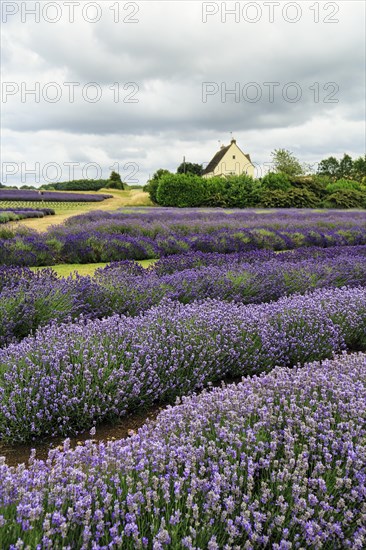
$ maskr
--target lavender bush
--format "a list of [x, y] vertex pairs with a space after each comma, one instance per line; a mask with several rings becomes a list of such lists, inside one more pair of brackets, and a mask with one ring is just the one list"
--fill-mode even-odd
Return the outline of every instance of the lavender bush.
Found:
[[[262, 249], [240, 253], [223, 254], [215, 252], [211, 253], [193, 252], [163, 257], [153, 264], [149, 269], [160, 275], [171, 274], [175, 272], [193, 268], [199, 268], [205, 266], [220, 266], [244, 264], [244, 263], [251, 264], [271, 260], [296, 262], [300, 260], [334, 260], [338, 258], [348, 258], [366, 256], [366, 245], [358, 246], [337, 246], [329, 248], [313, 247], [303, 247], [287, 251], [276, 252], [266, 249]], [[112, 262], [107, 268], [114, 266]]]
[[49, 269], [34, 273], [26, 268], [0, 268], [0, 347], [24, 338], [41, 326], [45, 326], [52, 321], [59, 323], [75, 319], [82, 315], [86, 319], [101, 318], [114, 313], [111, 293], [89, 277], [70, 277], [66, 279], [59, 279], [54, 271]]
[[[128, 261], [113, 263], [97, 271], [94, 278], [82, 277], [60, 279], [50, 270], [33, 273], [27, 268], [0, 267], [0, 347], [19, 340], [52, 320], [59, 322], [76, 319], [80, 315], [91, 320], [115, 314], [136, 315], [161, 302], [164, 298], [185, 303], [200, 299], [213, 298], [246, 304], [266, 302], [298, 292], [303, 293], [311, 289], [366, 285], [366, 247], [337, 247], [335, 255], [332, 249], [304, 249], [278, 254], [268, 251], [256, 251], [245, 255], [191, 254], [163, 259], [146, 271], [137, 263]], [[184, 262], [189, 266], [196, 266], [184, 270]]]
[[268, 374], [188, 398], [161, 413], [155, 423], [143, 426], [131, 439], [97, 444], [90, 441], [72, 451], [66, 440], [62, 450], [52, 450], [46, 462], [32, 458], [28, 470], [22, 465], [12, 469], [3, 463], [0, 468], [0, 535], [3, 546], [12, 550], [28, 548], [63, 548], [71, 550], [150, 549], [178, 548], [194, 550], [258, 550], [265, 548], [276, 550], [305, 549], [362, 550], [366, 543], [365, 503], [366, 403], [366, 355], [355, 354], [291, 369], [278, 367]]
[[212, 300], [186, 305], [166, 302], [135, 318], [115, 316], [102, 320], [49, 326], [39, 330], [35, 336], [0, 351], [0, 438], [9, 441], [25, 441], [40, 437], [75, 433], [105, 419], [109, 420], [124, 415], [128, 411], [148, 406], [155, 402], [171, 401], [177, 396], [185, 395], [227, 376], [234, 377], [270, 370], [276, 365], [287, 366], [328, 357], [345, 348], [364, 348], [366, 328], [366, 289], [360, 288], [351, 289], [319, 290], [307, 295], [284, 298], [275, 303], [247, 306]]
[[44, 236], [31, 231], [25, 231], [16, 235], [12, 232], [7, 233], [4, 238], [0, 238], [0, 265], [21, 266], [54, 265], [57, 263], [57, 255], [55, 251], [58, 247], [55, 241], [51, 245], [44, 242]]
[[[185, 212], [169, 209], [162, 212], [158, 209], [148, 210], [144, 213], [109, 213], [95, 212], [71, 218], [62, 226], [51, 228], [48, 233], [49, 237], [63, 243], [73, 242], [71, 249], [79, 248], [73, 255], [72, 262], [103, 261], [99, 249], [103, 248], [107, 261], [132, 258], [114, 249], [118, 239], [130, 241], [135, 248], [139, 242], [149, 247], [154, 256], [145, 252], [145, 257], [159, 257], [196, 251], [207, 253], [243, 253], [259, 249], [282, 250], [308, 246], [319, 246], [324, 247], [366, 244], [366, 212], [356, 213], [354, 217], [340, 213], [336, 221], [334, 214], [316, 214], [312, 211], [303, 211], [296, 218], [293, 212], [271, 212], [258, 214], [254, 212], [206, 211], [198, 210]], [[81, 253], [83, 243], [91, 247], [89, 252]], [[67, 258], [65, 254], [61, 252], [62, 257]]]
[[53, 265], [59, 263], [80, 263], [107, 262], [128, 259], [146, 259], [197, 251], [208, 253], [243, 253], [258, 249], [281, 250], [317, 246], [325, 248], [348, 245], [354, 246], [366, 244], [366, 212], [351, 212], [281, 211], [258, 213], [254, 211], [179, 211], [172, 209], [151, 209], [116, 213], [96, 212], [70, 218], [62, 225], [50, 228], [43, 234], [18, 232], [9, 237], [0, 240], [0, 264], [15, 265]]
[[4, 224], [13, 221], [19, 221], [23, 219], [32, 218], [42, 218], [45, 216], [50, 214], [40, 210], [22, 209], [17, 210], [15, 209], [10, 210], [0, 209], [0, 224]]
[[246, 304], [266, 302], [296, 293], [301, 293], [318, 288], [366, 285], [366, 256], [346, 255], [333, 259], [313, 259], [293, 261], [278, 260], [275, 256], [272, 260], [249, 263], [235, 261], [220, 265], [186, 269], [165, 275], [158, 275], [162, 265], [172, 267], [170, 262], [151, 267], [148, 273], [131, 276], [126, 271], [126, 264], [110, 264], [107, 268], [96, 270], [95, 280], [104, 288], [109, 289], [114, 312], [134, 315], [159, 303], [164, 297], [184, 303], [189, 303], [197, 299], [214, 298]]
[[20, 212], [29, 213], [40, 213], [44, 215], [55, 215], [55, 213], [54, 209], [50, 208], [33, 208], [21, 206], [22, 207], [1, 207], [2, 203], [0, 201], [0, 212], [12, 212], [16, 213]]

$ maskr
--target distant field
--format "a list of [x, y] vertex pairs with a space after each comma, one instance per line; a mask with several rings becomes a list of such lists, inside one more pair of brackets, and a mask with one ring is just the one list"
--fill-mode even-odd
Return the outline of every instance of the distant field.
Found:
[[102, 189], [96, 193], [113, 195], [113, 198], [107, 199], [101, 202], [50, 202], [44, 203], [40, 202], [21, 201], [0, 201], [0, 206], [3, 205], [9, 207], [14, 204], [18, 206], [39, 208], [46, 205], [55, 210], [55, 215], [50, 218], [34, 219], [21, 221], [21, 225], [29, 227], [38, 231], [44, 231], [52, 225], [61, 224], [68, 218], [72, 216], [86, 213], [86, 212], [98, 210], [111, 211], [126, 207], [148, 207], [153, 205], [148, 194], [141, 190], [130, 190], [122, 191], [116, 190]]

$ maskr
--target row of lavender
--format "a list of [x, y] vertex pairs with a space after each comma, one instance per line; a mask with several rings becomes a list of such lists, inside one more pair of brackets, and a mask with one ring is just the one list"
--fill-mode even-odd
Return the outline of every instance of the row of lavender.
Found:
[[7, 189], [0, 189], [0, 201], [27, 201], [36, 202], [40, 201], [51, 202], [99, 202], [112, 197], [112, 195], [83, 193], [73, 193], [57, 192], [38, 190], [29, 190]]
[[276, 550], [307, 549], [362, 550], [366, 544], [365, 506], [366, 406], [366, 354], [343, 355], [335, 360], [309, 364], [301, 368], [277, 368], [269, 374], [244, 380], [236, 386], [228, 386], [185, 399], [182, 403], [161, 413], [155, 425], [145, 425], [131, 439], [94, 445], [91, 441], [71, 451], [66, 440], [62, 450], [52, 450], [46, 462], [33, 459], [28, 469], [21, 465], [16, 469], [0, 465], [0, 536], [4, 548], [63, 548], [71, 550], [153, 549], [176, 548], [202, 550], [258, 550], [264, 548]]
[[159, 234], [175, 233], [185, 235], [201, 232], [207, 234], [218, 229], [262, 228], [287, 229], [318, 226], [322, 227], [335, 228], [341, 225], [347, 227], [366, 225], [366, 213], [362, 211], [347, 211], [296, 209], [268, 209], [264, 210], [248, 209], [235, 210], [221, 209], [130, 208], [115, 212], [95, 211], [69, 218], [64, 225], [57, 228], [60, 233], [67, 231], [71, 228], [80, 229], [86, 225], [90, 229], [96, 231], [105, 231], [109, 233], [124, 233], [138, 236], [143, 235], [153, 237]]
[[366, 244], [366, 212], [317, 213], [311, 212], [279, 212], [264, 214], [253, 212], [182, 212], [174, 210], [162, 213], [157, 209], [150, 209], [145, 213], [123, 213], [111, 214], [99, 212], [68, 219], [65, 224], [51, 228], [42, 234], [22, 229], [13, 234], [9, 232], [0, 239], [0, 264], [11, 265], [54, 265], [58, 263], [91, 263], [117, 261], [127, 259], [141, 260], [194, 251], [228, 253], [243, 252], [259, 249], [284, 250], [307, 246], [319, 246], [324, 247]]
[[[109, 291], [115, 312], [134, 315], [159, 303], [165, 298], [183, 303], [187, 303], [208, 298], [230, 301], [245, 304], [256, 304], [279, 299], [280, 297], [322, 288], [366, 286], [366, 247], [351, 247], [354, 255], [339, 253], [339, 257], [332, 259], [327, 258], [295, 259], [273, 259], [265, 261], [257, 261], [251, 264], [244, 262], [232, 263], [226, 258], [227, 263], [217, 266], [211, 265], [176, 271], [171, 274], [160, 275], [159, 271], [170, 267], [170, 262], [159, 263], [148, 272], [137, 275], [138, 270], [133, 265], [121, 263], [111, 264], [105, 268], [97, 271], [95, 277], [96, 282]], [[187, 255], [188, 259], [192, 259], [196, 255]]]
[[54, 210], [46, 208], [41, 209], [37, 209], [25, 208], [0, 208], [0, 224], [7, 223], [11, 221], [18, 221], [23, 219], [32, 218], [42, 218], [42, 217], [55, 214]]
[[52, 321], [59, 323], [75, 319], [81, 315], [89, 319], [103, 318], [115, 314], [136, 315], [158, 304], [165, 298], [183, 303], [210, 298], [246, 304], [266, 302], [296, 293], [303, 293], [312, 289], [321, 288], [366, 286], [366, 246], [353, 247], [336, 247], [329, 249], [310, 248], [280, 253], [268, 251], [257, 251], [242, 255], [204, 254], [200, 253], [174, 256], [161, 259], [147, 271], [137, 263], [128, 261], [115, 263], [97, 271], [94, 278], [82, 277], [59, 279], [50, 269], [35, 273], [27, 268], [0, 267], [0, 347], [19, 340]]
[[[342, 246], [326, 248], [318, 247], [302, 247], [291, 250], [277, 252], [266, 249], [260, 249], [243, 253], [221, 254], [223, 253], [206, 253], [198, 252], [186, 254], [178, 254], [161, 258], [152, 265], [149, 269], [160, 275], [165, 275], [180, 271], [207, 266], [233, 266], [241, 264], [254, 264], [267, 261], [275, 260], [278, 262], [296, 262], [308, 260], [317, 260], [321, 262], [325, 260], [331, 261], [344, 258], [352, 258], [366, 255], [366, 245], [343, 247]], [[128, 262], [113, 262], [107, 265], [105, 270], [113, 269], [119, 265], [131, 266], [139, 264]], [[145, 273], [147, 271], [137, 267], [134, 271], [135, 275]]]
[[335, 230], [303, 229], [282, 231], [263, 229], [220, 230], [209, 234], [197, 234], [184, 237], [174, 234], [167, 236], [159, 236], [154, 239], [147, 237], [132, 237], [124, 234], [90, 233], [86, 227], [82, 233], [73, 233], [58, 237], [47, 234], [40, 234], [28, 232], [19, 234], [14, 237], [0, 240], [0, 265], [27, 265], [32, 266], [55, 265], [61, 263], [93, 263], [117, 261], [127, 259], [142, 260], [195, 251], [227, 253], [243, 252], [260, 249], [284, 250], [307, 246], [319, 246], [324, 247], [366, 244], [366, 228], [345, 228], [341, 226]]
[[0, 437], [8, 441], [27, 441], [45, 436], [68, 435], [90, 427], [95, 423], [120, 417], [131, 411], [160, 402], [170, 402], [177, 396], [184, 396], [226, 377], [252, 375], [279, 366], [289, 366], [330, 357], [343, 349], [366, 349], [366, 288], [359, 288], [324, 289], [302, 296], [287, 297], [268, 304], [245, 306], [217, 300], [207, 300], [186, 305], [167, 301], [138, 317], [113, 316], [102, 320], [48, 326], [39, 330], [36, 335], [0, 351]]
[[[23, 207], [23, 206], [20, 208], [16, 208], [0, 207], [0, 212], [12, 212], [16, 213], [22, 211], [20, 212], [36, 213], [40, 213], [44, 215], [54, 215], [55, 213], [54, 209], [50, 208], [33, 208]], [[0, 205], [1, 207], [1, 202]]]

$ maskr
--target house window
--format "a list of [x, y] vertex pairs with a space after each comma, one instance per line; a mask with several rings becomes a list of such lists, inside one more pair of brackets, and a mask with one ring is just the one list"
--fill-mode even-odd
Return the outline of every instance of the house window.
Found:
[[236, 157], [234, 154], [232, 158], [235, 159]]

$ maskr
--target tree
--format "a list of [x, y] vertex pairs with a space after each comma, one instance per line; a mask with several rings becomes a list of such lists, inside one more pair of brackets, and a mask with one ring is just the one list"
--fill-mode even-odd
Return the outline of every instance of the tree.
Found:
[[292, 176], [302, 175], [304, 173], [304, 169], [298, 160], [293, 154], [293, 153], [286, 149], [275, 149], [271, 154], [272, 157], [273, 171], [277, 173], [283, 173]]
[[348, 179], [352, 179], [353, 169], [353, 161], [350, 155], [346, 154], [345, 153], [339, 164], [340, 168], [340, 178]]
[[114, 171], [112, 171], [107, 185], [105, 186], [108, 188], [118, 189], [123, 190], [126, 188], [126, 185], [122, 182], [120, 174]]
[[177, 173], [180, 174], [186, 173], [189, 174], [194, 174], [200, 176], [202, 175], [203, 169], [202, 165], [200, 164], [188, 162], [182, 162], [177, 169]]
[[353, 178], [354, 180], [362, 182], [365, 177], [366, 179], [366, 155], [362, 156], [364, 157], [361, 156], [353, 161]]
[[366, 176], [366, 157], [360, 157], [354, 161], [350, 155], [344, 153], [343, 158], [339, 160], [332, 156], [322, 160], [319, 164], [317, 174], [323, 176], [329, 177], [332, 181], [336, 181], [340, 179], [353, 179], [357, 181], [362, 181], [362, 178]]
[[114, 171], [112, 171], [109, 179], [112, 181], [122, 182], [120, 174]]
[[329, 177], [332, 181], [336, 181], [340, 176], [340, 165], [338, 160], [335, 157], [331, 156], [325, 159], [324, 159], [319, 163], [317, 173], [318, 175], [325, 176]]
[[171, 173], [169, 170], [165, 169], [158, 169], [153, 175], [153, 177], [148, 181], [153, 181], [160, 180], [164, 175], [171, 174]]

